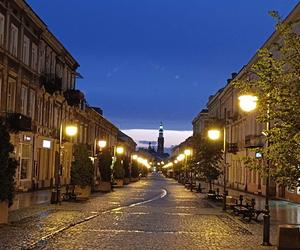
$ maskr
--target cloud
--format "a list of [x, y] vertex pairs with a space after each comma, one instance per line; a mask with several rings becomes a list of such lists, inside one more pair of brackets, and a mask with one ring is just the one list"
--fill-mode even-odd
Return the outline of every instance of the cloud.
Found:
[[[145, 145], [146, 144], [141, 144], [140, 141], [147, 142], [152, 141], [150, 142], [155, 141], [156, 143], [158, 136], [158, 130], [150, 129], [129, 129], [125, 130], [121, 130], [123, 132], [134, 139], [137, 143], [137, 147], [144, 147]], [[164, 144], [165, 148], [168, 148], [179, 144], [192, 135], [192, 131], [187, 131], [169, 130], [165, 130], [164, 133], [165, 142]]]

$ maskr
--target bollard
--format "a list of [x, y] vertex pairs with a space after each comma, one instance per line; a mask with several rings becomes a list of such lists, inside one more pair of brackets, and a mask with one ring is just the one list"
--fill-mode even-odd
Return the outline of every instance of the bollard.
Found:
[[300, 236], [299, 227], [292, 225], [279, 225], [278, 236], [278, 250], [300, 250]]

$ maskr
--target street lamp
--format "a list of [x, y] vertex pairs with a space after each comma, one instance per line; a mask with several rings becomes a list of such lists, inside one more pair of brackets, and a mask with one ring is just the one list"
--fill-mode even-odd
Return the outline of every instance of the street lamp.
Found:
[[[187, 169], [188, 157], [192, 155], [192, 150], [190, 149], [186, 149], [184, 150], [185, 160], [185, 167], [187, 171]], [[192, 192], [192, 169], [190, 169], [190, 189]]]
[[99, 140], [98, 143], [98, 145], [100, 149], [100, 151], [107, 146], [107, 141], [105, 140]]
[[114, 149], [114, 153], [113, 160], [111, 168], [112, 169], [111, 180], [111, 184], [113, 187], [113, 182], [112, 184], [113, 178], [113, 169], [117, 159], [117, 155], [121, 155], [124, 154], [124, 147], [120, 146], [115, 146]]
[[60, 177], [62, 169], [62, 162], [61, 151], [63, 147], [62, 144], [63, 137], [63, 133], [70, 137], [74, 137], [78, 132], [78, 128], [77, 126], [72, 124], [68, 125], [65, 126], [65, 131], [63, 131], [63, 122], [60, 123], [59, 138], [59, 143], [58, 160], [58, 164], [56, 164], [55, 171], [56, 180], [55, 183], [55, 193], [52, 193], [51, 202], [52, 203], [58, 204], [60, 201], [60, 196], [61, 188], [60, 181]]
[[[265, 207], [263, 215], [263, 241], [262, 245], [267, 246], [271, 245], [270, 242], [270, 217], [269, 200], [270, 182], [269, 184], [270, 178], [270, 163], [268, 159], [266, 162], [266, 174], [267, 172], [266, 181], [265, 202]], [[239, 100], [239, 104], [241, 109], [246, 112], [250, 112], [256, 109], [257, 105], [258, 99], [256, 96], [250, 95], [243, 95], [238, 98]], [[264, 133], [265, 136], [269, 134], [270, 128], [270, 109], [268, 104], [267, 106], [267, 116], [266, 129], [266, 133]], [[266, 140], [265, 147], [269, 147], [269, 142], [270, 141]]]
[[[225, 212], [226, 208], [226, 198], [227, 194], [226, 183], [226, 145], [226, 139], [227, 141], [226, 134], [226, 108], [224, 113], [225, 115], [225, 121], [223, 129], [223, 209]], [[208, 138], [215, 141], [221, 138], [221, 130], [217, 129], [210, 129], [212, 130], [208, 130]]]

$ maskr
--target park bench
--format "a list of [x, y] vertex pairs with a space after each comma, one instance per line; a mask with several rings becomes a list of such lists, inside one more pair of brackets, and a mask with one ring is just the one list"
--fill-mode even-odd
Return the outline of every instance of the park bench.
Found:
[[66, 187], [66, 192], [64, 193], [62, 193], [62, 197], [63, 201], [72, 201], [70, 200], [76, 201], [77, 197], [77, 195], [81, 195], [79, 193], [75, 193], [75, 187], [76, 186], [67, 184]]
[[228, 208], [234, 211], [235, 207], [239, 206], [239, 197], [235, 196], [226, 196], [226, 208]]
[[214, 201], [222, 201], [223, 199], [223, 195], [219, 193], [219, 189], [218, 188], [215, 190], [210, 190], [207, 194], [207, 198]]
[[234, 207], [234, 213], [237, 215], [242, 215], [245, 220], [249, 222], [253, 219], [256, 221], [258, 221], [258, 219], [259, 215], [263, 213], [264, 210], [259, 210], [255, 208], [255, 200], [254, 198], [246, 197], [244, 203]]

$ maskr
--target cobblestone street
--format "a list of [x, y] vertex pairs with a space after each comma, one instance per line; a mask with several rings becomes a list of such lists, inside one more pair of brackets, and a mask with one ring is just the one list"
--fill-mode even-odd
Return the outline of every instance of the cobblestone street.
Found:
[[[108, 194], [95, 194], [88, 202], [76, 203], [64, 203], [60, 205], [41, 205], [12, 212], [10, 216], [11, 224], [0, 228], [0, 235], [1, 249], [115, 249], [119, 248], [126, 249], [264, 249], [275, 249], [275, 247], [260, 247], [262, 225], [254, 222], [247, 224], [229, 214], [221, 212], [220, 208], [215, 206], [194, 193], [190, 192], [174, 181], [160, 176], [153, 175], [147, 179], [116, 190]], [[276, 228], [272, 227], [272, 243], [275, 244]]]

